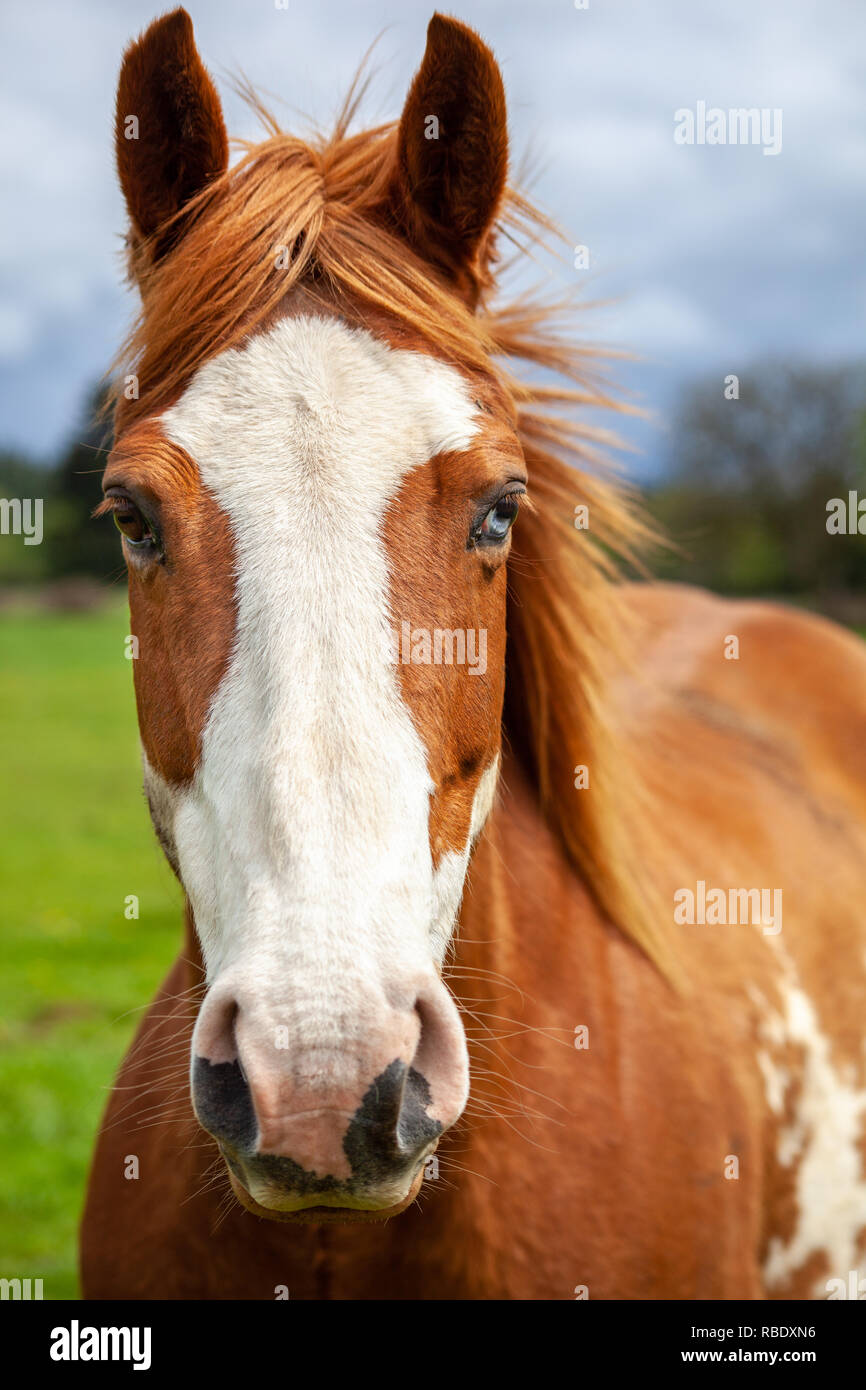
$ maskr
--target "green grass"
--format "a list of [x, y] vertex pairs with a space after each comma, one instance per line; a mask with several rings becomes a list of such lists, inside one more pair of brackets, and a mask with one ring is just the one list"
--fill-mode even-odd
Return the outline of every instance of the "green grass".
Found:
[[[4, 791], [0, 802], [0, 927], [3, 954], [0, 975], [0, 1277], [43, 1277], [46, 1299], [77, 1296], [76, 1239], [89, 1159], [108, 1088], [140, 1014], [177, 951], [181, 928], [181, 894], [154, 841], [142, 792], [130, 661], [125, 660], [126, 608], [115, 602], [109, 609], [84, 615], [0, 614], [0, 761]], [[134, 893], [140, 901], [138, 921], [124, 917], [125, 898]]]

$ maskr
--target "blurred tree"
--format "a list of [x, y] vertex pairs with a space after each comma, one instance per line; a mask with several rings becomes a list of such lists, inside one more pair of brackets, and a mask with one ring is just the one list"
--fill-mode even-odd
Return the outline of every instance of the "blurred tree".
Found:
[[866, 535], [834, 535], [827, 531], [827, 501], [854, 490], [866, 498], [866, 370], [861, 364], [833, 368], [771, 363], [740, 375], [740, 399], [725, 399], [720, 378], [696, 384], [686, 395], [673, 427], [668, 480], [651, 493], [650, 506], [681, 550], [661, 565], [666, 577], [675, 577], [730, 593], [825, 594], [855, 589], [866, 594]]
[[110, 427], [98, 419], [105, 392], [100, 386], [91, 392], [79, 430], [53, 467], [14, 451], [0, 452], [0, 497], [43, 499], [43, 542], [37, 546], [24, 546], [19, 537], [0, 537], [0, 584], [30, 584], [74, 576], [110, 581], [123, 572], [123, 564], [117, 533], [110, 520], [92, 521], [92, 512], [101, 499], [100, 479], [110, 438]]
[[50, 521], [46, 528], [46, 543], [49, 554], [49, 573], [56, 577], [75, 575], [110, 580], [122, 570], [123, 564], [117, 532], [110, 519], [94, 521], [91, 514], [102, 498], [100, 482], [110, 442], [111, 428], [99, 415], [105, 397], [103, 389], [98, 387], [91, 393], [80, 428], [62, 456], [55, 471], [55, 494], [52, 500]]

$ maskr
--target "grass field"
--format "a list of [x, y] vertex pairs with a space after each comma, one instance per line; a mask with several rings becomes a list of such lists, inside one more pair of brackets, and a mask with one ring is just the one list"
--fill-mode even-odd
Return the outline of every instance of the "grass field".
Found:
[[[43, 1277], [46, 1299], [77, 1295], [76, 1238], [90, 1153], [111, 1080], [138, 1018], [176, 952], [181, 930], [181, 894], [154, 841], [142, 792], [130, 662], [123, 655], [129, 616], [119, 601], [103, 611], [80, 615], [0, 613], [0, 754], [3, 790], [0, 806], [0, 927], [3, 955], [0, 976], [0, 1277]], [[125, 898], [134, 893], [140, 901], [138, 921], [124, 917]]]

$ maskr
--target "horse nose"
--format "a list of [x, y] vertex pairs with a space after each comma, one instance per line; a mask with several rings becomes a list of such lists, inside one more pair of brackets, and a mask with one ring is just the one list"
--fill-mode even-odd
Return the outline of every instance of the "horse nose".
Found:
[[[335, 1128], [331, 1115], [336, 1119], [342, 1155], [335, 1163], [332, 1151], [324, 1166], [341, 1170], [347, 1162], [354, 1177], [376, 1177], [389, 1167], [400, 1167], [416, 1158], [442, 1132], [443, 1124], [428, 1114], [432, 1099], [429, 1083], [417, 1069], [397, 1058], [371, 1082], [354, 1114], [324, 1109], [280, 1117], [280, 1127], [294, 1149], [298, 1156], [292, 1160], [305, 1170], [324, 1154], [323, 1128]], [[240, 1061], [213, 1063], [202, 1057], [193, 1058], [193, 1099], [199, 1120], [212, 1136], [242, 1157], [278, 1156], [257, 1116], [252, 1091]], [[323, 1176], [340, 1177], [346, 1174], [331, 1173]]]
[[358, 1044], [359, 1029], [351, 1029], [345, 1046], [310, 1046], [310, 1019], [290, 1030], [286, 1045], [278, 1050], [271, 1043], [271, 1021], [223, 993], [210, 1012], [206, 999], [194, 1040], [191, 1095], [199, 1121], [219, 1142], [233, 1172], [260, 1205], [284, 1209], [320, 1204], [387, 1205], [408, 1188], [441, 1134], [461, 1114], [469, 1088], [466, 1044], [456, 1007], [444, 987], [437, 979], [408, 1011], [392, 1011]]

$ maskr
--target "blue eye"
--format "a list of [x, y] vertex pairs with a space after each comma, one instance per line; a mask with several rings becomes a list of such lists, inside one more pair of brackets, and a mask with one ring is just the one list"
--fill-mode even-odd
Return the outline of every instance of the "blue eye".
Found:
[[500, 497], [494, 505], [485, 515], [480, 525], [474, 530], [472, 540], [477, 544], [500, 544], [505, 540], [517, 516], [519, 508], [519, 494], [513, 493]]

